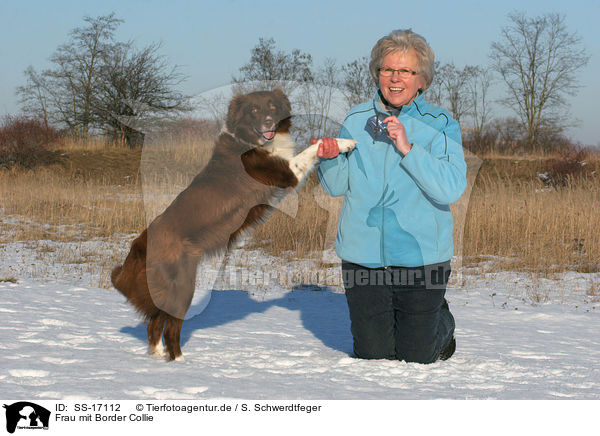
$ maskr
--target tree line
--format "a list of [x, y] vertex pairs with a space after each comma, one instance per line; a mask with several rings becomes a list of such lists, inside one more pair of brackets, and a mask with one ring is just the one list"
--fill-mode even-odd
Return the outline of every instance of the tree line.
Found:
[[[567, 98], [578, 90], [576, 74], [588, 63], [589, 57], [578, 34], [568, 31], [563, 15], [550, 13], [537, 17], [527, 17], [524, 13], [514, 12], [508, 15], [508, 24], [502, 28], [498, 40], [490, 44], [489, 65], [485, 66], [435, 62], [435, 79], [425, 95], [429, 101], [447, 109], [464, 128], [471, 147], [507, 147], [512, 150], [559, 146], [561, 136], [572, 123]], [[60, 45], [50, 59], [53, 67], [39, 72], [30, 66], [25, 72], [26, 84], [17, 89], [24, 112], [82, 136], [97, 132], [124, 139], [131, 145], [140, 144], [139, 132], [135, 127], [135, 120], [175, 118], [191, 109], [189, 97], [174, 90], [185, 78], [159, 54], [160, 45], [155, 43], [138, 50], [132, 42], [115, 42], [115, 31], [122, 22], [112, 14], [95, 18], [85, 17], [86, 26], [73, 29], [66, 44]], [[368, 70], [369, 59], [365, 56], [339, 66], [334, 59], [326, 59], [320, 66], [314, 66], [312, 56], [298, 49], [286, 52], [277, 48], [275, 40], [262, 38], [251, 51], [250, 58], [230, 80], [235, 91], [283, 87], [288, 93], [300, 96], [294, 102], [305, 116], [305, 126], [312, 137], [334, 133], [326, 115], [334, 104], [348, 108], [372, 98], [376, 85]], [[221, 95], [196, 101], [208, 108], [217, 122], [222, 121], [226, 100]], [[509, 110], [510, 117], [494, 118], [492, 109], [497, 104]], [[503, 98], [492, 98], [492, 89], [499, 90]], [[343, 101], [336, 100], [336, 94], [342, 94]]]

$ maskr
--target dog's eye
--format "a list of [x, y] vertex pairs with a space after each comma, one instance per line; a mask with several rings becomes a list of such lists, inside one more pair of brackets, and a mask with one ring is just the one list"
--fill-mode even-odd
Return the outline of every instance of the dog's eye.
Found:
[[253, 107], [251, 110], [252, 113], [254, 114], [258, 113], [258, 109], [257, 107]]
[[275, 105], [271, 103], [269, 106], [269, 109], [274, 111], [275, 109], [276, 111], [276, 107]]

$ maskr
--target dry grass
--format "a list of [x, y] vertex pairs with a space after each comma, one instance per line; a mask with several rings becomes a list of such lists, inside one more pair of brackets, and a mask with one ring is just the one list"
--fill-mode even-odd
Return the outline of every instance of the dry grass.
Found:
[[506, 175], [481, 174], [477, 181], [469, 204], [464, 241], [464, 256], [476, 261], [479, 255], [491, 254], [499, 257], [499, 268], [550, 273], [558, 271], [575, 270], [586, 272], [600, 271], [600, 233], [596, 231], [600, 225], [600, 177], [590, 176], [571, 181], [567, 186], [559, 189], [548, 189], [536, 180], [523, 181]]
[[168, 135], [148, 137], [142, 154], [140, 163], [141, 185], [143, 193], [146, 212], [146, 222], [149, 223], [169, 205], [176, 195], [185, 189], [206, 164], [212, 155], [214, 145], [213, 141], [188, 135], [183, 135], [173, 138]]
[[[17, 221], [2, 236], [2, 240], [30, 240], [43, 239], [68, 240], [132, 232], [142, 227], [140, 218], [143, 207], [139, 191], [139, 152], [122, 148], [93, 147], [89, 149], [81, 146], [77, 148], [72, 145], [68, 151], [63, 151], [60, 163], [38, 167], [34, 170], [25, 170], [17, 167], [0, 171], [0, 188], [2, 195], [0, 206], [4, 215], [25, 218]], [[26, 225], [27, 221], [40, 225]]]
[[61, 140], [60, 149], [65, 152], [78, 151], [98, 152], [99, 151], [110, 151], [127, 149], [127, 146], [121, 141], [110, 141], [100, 137], [91, 137], [84, 139], [66, 136]]
[[[96, 238], [118, 241], [127, 249], [124, 239], [141, 231], [191, 180], [202, 168], [212, 153], [212, 141], [191, 136], [150, 138], [143, 152], [100, 141], [82, 144], [74, 141], [65, 144], [61, 162], [32, 170], [0, 169], [0, 207], [3, 217], [0, 221], [0, 243], [19, 241], [83, 241]], [[510, 158], [505, 156], [484, 159], [479, 171], [477, 159], [471, 155], [469, 177], [474, 190], [465, 194], [461, 203], [454, 205], [456, 251], [469, 265], [494, 256], [497, 268], [533, 272], [547, 277], [557, 271], [572, 270], [587, 272], [600, 271], [600, 209], [600, 157], [590, 157], [587, 176], [571, 180], [564, 188], [547, 190], [537, 178], [537, 173], [543, 169], [545, 157]], [[257, 229], [249, 242], [249, 248], [260, 247], [270, 254], [286, 260], [313, 259], [317, 268], [329, 268], [335, 260], [322, 257], [334, 244], [341, 199], [330, 198], [324, 193], [313, 174], [297, 197], [292, 195], [273, 213], [268, 222]], [[104, 261], [85, 253], [75, 259], [64, 258], [66, 262], [83, 262], [89, 258], [109, 269], [122, 253], [109, 255]], [[40, 253], [54, 248], [38, 244]]]
[[[119, 144], [94, 141], [79, 142], [70, 140], [62, 150], [60, 163], [37, 167], [34, 171], [21, 168], [0, 169], [0, 245], [24, 241], [26, 249], [33, 250], [40, 262], [59, 262], [67, 270], [87, 272], [99, 277], [97, 286], [110, 287], [108, 273], [112, 267], [122, 261], [128, 249], [128, 240], [143, 230], [151, 220], [167, 206], [173, 197], [185, 187], [210, 157], [213, 142], [195, 141], [191, 138], [173, 143], [156, 138], [143, 150], [133, 150]], [[100, 253], [91, 253], [86, 241], [111, 241], [113, 249], [102, 249]], [[40, 264], [30, 271], [46, 276], [50, 272]], [[59, 249], [49, 241], [68, 243]]]
[[[19, 220], [12, 225], [5, 223], [9, 231], [3, 233], [2, 240], [36, 240], [40, 239], [69, 240], [92, 237], [105, 237], [118, 233], [129, 233], [143, 227], [139, 216], [143, 217], [143, 205], [134, 183], [118, 186], [113, 185], [103, 180], [87, 180], [76, 174], [70, 174], [57, 167], [44, 167], [32, 172], [23, 172], [16, 170], [0, 172], [0, 184], [3, 195], [1, 205], [4, 215], [24, 217], [27, 221]], [[28, 225], [27, 222], [40, 223], [45, 225]]]
[[[167, 145], [159, 140], [142, 151], [129, 149], [121, 145], [97, 140], [93, 142], [68, 142], [60, 163], [31, 170], [16, 168], [0, 170], [0, 189], [2, 196], [0, 207], [4, 215], [25, 218], [12, 222], [6, 219], [0, 241], [31, 240], [47, 239], [62, 240], [82, 239], [140, 232], [160, 210], [151, 207], [153, 194], [172, 197], [182, 190], [210, 157], [211, 145], [206, 143], [180, 143]], [[166, 206], [162, 198], [160, 208]], [[142, 193], [147, 197], [145, 205]]]
[[286, 257], [291, 259], [319, 257], [322, 251], [333, 246], [337, 230], [337, 220], [341, 206], [341, 198], [332, 198], [326, 195], [318, 183], [315, 173], [310, 176], [306, 184], [297, 194], [291, 194], [281, 203], [277, 207], [266, 223], [257, 228], [252, 237], [252, 246], [264, 248], [271, 254]]

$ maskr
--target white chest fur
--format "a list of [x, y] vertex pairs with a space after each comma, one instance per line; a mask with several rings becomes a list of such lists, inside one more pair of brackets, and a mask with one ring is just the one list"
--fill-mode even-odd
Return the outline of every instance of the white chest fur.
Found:
[[275, 137], [271, 143], [263, 147], [267, 151], [277, 156], [290, 161], [294, 157], [295, 153], [295, 144], [291, 137], [289, 133], [277, 133]]

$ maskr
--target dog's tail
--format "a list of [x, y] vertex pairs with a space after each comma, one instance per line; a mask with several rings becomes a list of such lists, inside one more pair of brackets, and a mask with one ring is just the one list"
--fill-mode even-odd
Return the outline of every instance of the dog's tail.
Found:
[[133, 241], [130, 251], [123, 265], [115, 267], [111, 273], [111, 282], [116, 289], [131, 301], [138, 285], [136, 282], [139, 274], [145, 268], [146, 258], [146, 230], [140, 236]]
[[111, 281], [114, 287], [118, 290], [119, 290], [119, 288], [117, 284], [118, 282], [118, 278], [120, 275], [122, 271], [122, 264], [121, 266], [117, 266], [112, 270], [111, 275]]
[[[125, 265], [121, 265], [114, 268], [111, 273], [111, 281], [115, 289], [125, 296], [131, 303], [135, 287], [135, 284], [131, 282], [131, 277], [126, 277], [128, 276], [126, 268], [124, 269]], [[130, 267], [132, 265], [126, 265]]]
[[147, 233], [145, 230], [140, 236], [133, 241], [130, 251], [122, 266], [116, 266], [111, 273], [111, 280], [113, 285], [145, 319], [149, 319], [156, 315], [159, 310], [154, 303], [148, 287], [146, 272], [147, 240]]

